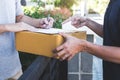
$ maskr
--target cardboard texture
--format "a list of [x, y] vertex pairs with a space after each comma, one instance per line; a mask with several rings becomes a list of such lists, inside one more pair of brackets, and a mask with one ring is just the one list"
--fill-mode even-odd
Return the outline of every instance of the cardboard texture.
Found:
[[[16, 38], [15, 42], [16, 40], [16, 48], [18, 51], [25, 52], [33, 54], [40, 55], [44, 56], [51, 57], [53, 56], [53, 52], [52, 52], [57, 46], [61, 45], [64, 41], [64, 39], [61, 35], [57, 34], [46, 34], [33, 32], [25, 31], [21, 31], [23, 32], [19, 32], [15, 33]], [[82, 31], [79, 32], [69, 33], [71, 35], [81, 39], [86, 39], [86, 32]]]

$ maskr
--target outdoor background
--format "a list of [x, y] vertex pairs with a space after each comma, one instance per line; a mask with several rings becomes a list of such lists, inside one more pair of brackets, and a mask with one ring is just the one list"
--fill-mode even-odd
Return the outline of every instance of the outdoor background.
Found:
[[[56, 21], [55, 25], [54, 26], [54, 27], [61, 28], [60, 25], [61, 22], [71, 16], [76, 14], [80, 14], [82, 16], [87, 16], [89, 14], [97, 14], [101, 16], [103, 16], [107, 5], [109, 0], [26, 0], [26, 5], [27, 6], [23, 7], [24, 11], [25, 14], [32, 17], [37, 18], [42, 18], [47, 16], [47, 14], [51, 14], [51, 15]], [[24, 2], [23, 3], [24, 5]]]

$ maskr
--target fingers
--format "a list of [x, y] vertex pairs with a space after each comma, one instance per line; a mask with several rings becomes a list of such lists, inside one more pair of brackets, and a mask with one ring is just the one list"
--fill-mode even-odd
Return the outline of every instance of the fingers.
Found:
[[56, 54], [52, 57], [59, 58], [61, 60], [67, 60], [68, 58], [69, 56], [70, 58], [70, 54], [67, 54], [64, 49], [61, 50]]
[[53, 23], [55, 20], [51, 17], [50, 16], [50, 21], [48, 21]]
[[73, 57], [71, 53], [70, 52], [66, 50], [65, 43], [64, 44], [56, 48], [57, 49], [53, 51], [56, 51], [53, 53], [55, 53], [53, 57], [55, 58], [59, 58], [61, 60], [69, 60]]
[[76, 18], [80, 18], [76, 16], [71, 16], [73, 17], [70, 17], [61, 23], [63, 24], [68, 23], [70, 21], [74, 22], [75, 20], [76, 22]]
[[[59, 51], [64, 49], [66, 44], [66, 42], [55, 49], [57, 50], [55, 51]], [[71, 36], [70, 35], [63, 33], [58, 33], [66, 39], [67, 39]]]
[[67, 53], [65, 54], [63, 54], [65, 55], [59, 58], [62, 60], [68, 60], [69, 58], [70, 56], [71, 58], [71, 54]]
[[71, 24], [77, 28], [87, 25], [84, 23], [86, 22], [86, 18], [82, 17], [78, 15], [74, 15], [76, 16], [73, 16], [63, 22], [62, 24], [64, 24], [70, 21], [71, 21]]
[[64, 44], [56, 48], [56, 51], [60, 51], [60, 50], [64, 49]]
[[43, 18], [42, 21], [42, 28], [46, 28], [47, 27], [49, 23], [47, 19], [48, 18]]
[[76, 21], [76, 18], [80, 18], [79, 17], [75, 15], [75, 16], [70, 17], [61, 23], [63, 24], [67, 23], [71, 21], [73, 22]]
[[68, 53], [67, 53], [63, 50], [61, 50], [61, 51], [53, 56], [56, 58], [58, 58], [63, 61], [64, 60], [71, 60], [73, 56], [72, 54]]
[[57, 53], [58, 58], [59, 57], [62, 57], [65, 53], [64, 49], [63, 51], [62, 49], [61, 51]]
[[53, 25], [54, 19], [50, 17], [49, 20], [46, 18], [42, 18], [41, 21], [41, 25], [42, 23], [41, 28], [43, 28], [47, 29], [52, 27]]
[[69, 56], [67, 60], [69, 61], [70, 60], [74, 57], [74, 55], [70, 55], [72, 56]]
[[48, 26], [45, 28], [52, 28], [53, 26], [54, 20], [55, 19], [51, 18], [50, 19], [48, 22]]

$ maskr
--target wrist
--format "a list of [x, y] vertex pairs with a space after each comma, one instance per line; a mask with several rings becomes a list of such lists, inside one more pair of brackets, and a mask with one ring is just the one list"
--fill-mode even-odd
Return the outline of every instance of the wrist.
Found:
[[40, 19], [38, 19], [34, 22], [36, 22], [36, 26], [34, 27], [40, 28], [42, 23], [42, 20]]
[[9, 26], [7, 24], [3, 26], [4, 33], [5, 32], [9, 32]]
[[7, 27], [6, 29], [7, 25], [0, 25], [0, 28], [1, 32], [7, 32]]
[[92, 53], [94, 48], [93, 49], [94, 44], [90, 42], [86, 41], [85, 47], [84, 48], [86, 52]]
[[92, 43], [85, 40], [83, 40], [82, 43], [82, 49], [83, 47], [82, 52], [87, 52], [91, 53], [91, 49], [93, 45]]
[[13, 24], [5, 24], [4, 27], [4, 31], [7, 32], [12, 32], [16, 26], [19, 26], [21, 22]]
[[82, 43], [80, 40], [80, 46], [82, 46], [82, 52], [86, 52], [87, 50], [87, 41], [86, 40], [82, 40]]
[[90, 19], [88, 18], [86, 18], [86, 26], [89, 27]]

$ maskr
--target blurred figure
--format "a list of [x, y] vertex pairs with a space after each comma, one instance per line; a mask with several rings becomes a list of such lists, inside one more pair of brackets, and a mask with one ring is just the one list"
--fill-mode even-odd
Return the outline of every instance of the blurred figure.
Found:
[[21, 0], [21, 4], [22, 6], [26, 6], [26, 0]]
[[0, 6], [0, 80], [10, 80], [8, 79], [16, 80], [22, 75], [21, 64], [19, 58], [18, 53], [15, 48], [15, 43], [14, 41], [15, 37], [14, 32], [17, 32], [25, 30], [31, 31], [35, 31], [37, 27], [38, 28], [48, 28], [52, 27], [53, 23], [53, 18], [49, 18], [49, 22], [47, 19], [47, 18], [38, 19], [34, 19], [24, 15], [23, 10], [22, 12], [20, 1], [18, 0], [0, 0], [1, 1]]

